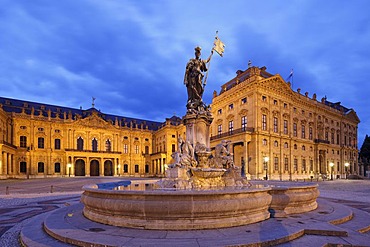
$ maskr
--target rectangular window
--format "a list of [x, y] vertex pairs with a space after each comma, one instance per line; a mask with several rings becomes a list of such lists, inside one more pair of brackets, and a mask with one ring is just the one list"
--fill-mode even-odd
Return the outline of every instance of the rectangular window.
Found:
[[60, 173], [61, 169], [60, 163], [58, 162], [54, 164], [54, 172], [56, 173]]
[[44, 147], [44, 138], [43, 137], [39, 137], [38, 140], [38, 148], [43, 149]]
[[61, 140], [59, 139], [55, 139], [55, 141], [54, 146], [55, 150], [60, 150], [61, 148]]
[[262, 130], [267, 130], [267, 117], [264, 113], [262, 116]]
[[339, 145], [340, 139], [340, 137], [338, 133], [337, 134], [337, 140], [336, 144]]
[[42, 162], [38, 162], [38, 173], [44, 173], [44, 163]]
[[247, 98], [242, 98], [241, 101], [242, 105], [243, 104], [247, 103]]
[[278, 103], [277, 99], [276, 101], [275, 99], [273, 102], [274, 105], [277, 105]]
[[310, 160], [310, 171], [313, 171], [313, 160]]
[[294, 162], [293, 167], [294, 171], [297, 171], [298, 169], [298, 160], [296, 159], [294, 159]]
[[274, 133], [278, 133], [278, 118], [274, 117], [273, 122], [273, 126], [274, 124], [273, 129]]
[[267, 97], [266, 96], [262, 96], [262, 101], [266, 101], [267, 99]]
[[313, 131], [312, 127], [309, 127], [309, 139], [312, 140], [313, 140]]
[[284, 103], [284, 107], [286, 110], [287, 107], [287, 103]]
[[27, 171], [27, 163], [25, 162], [20, 162], [20, 173], [26, 173]]
[[232, 134], [233, 132], [233, 121], [229, 121], [229, 134]]
[[305, 125], [302, 125], [301, 128], [302, 128], [301, 131], [301, 138], [304, 139], [305, 139]]
[[25, 148], [27, 147], [27, 137], [25, 136], [20, 136], [20, 147]]
[[139, 146], [137, 145], [135, 145], [135, 154], [139, 154]]
[[233, 104], [229, 104], [229, 110], [232, 110], [233, 108]]
[[219, 109], [217, 113], [220, 114], [222, 114], [222, 109]]
[[328, 135], [328, 131], [325, 131], [325, 140], [328, 141], [329, 140]]
[[136, 164], [135, 167], [135, 173], [139, 173], [139, 165]]
[[288, 120], [284, 120], [284, 134], [287, 135], [288, 135]]
[[287, 171], [289, 170], [289, 160], [286, 156], [284, 159], [284, 170]]
[[304, 159], [302, 159], [302, 171], [306, 171], [306, 160]]
[[172, 152], [173, 154], [176, 150], [176, 145], [174, 144], [172, 144]]
[[123, 171], [124, 169], [124, 173], [128, 173], [128, 165], [126, 164], [125, 163], [123, 169], [124, 167]]
[[278, 157], [274, 157], [274, 170], [277, 171], [279, 170], [279, 161]]
[[218, 125], [218, 135], [221, 135], [222, 133], [222, 125]]
[[124, 144], [123, 149], [125, 150], [123, 150], [126, 155], [128, 152], [128, 145], [126, 144]]
[[247, 117], [245, 116], [244, 115], [241, 119], [241, 126], [243, 131], [245, 131], [247, 126]]
[[334, 133], [332, 131], [331, 136], [331, 144], [334, 144]]
[[297, 137], [297, 124], [295, 123], [293, 123], [293, 136], [296, 137]]

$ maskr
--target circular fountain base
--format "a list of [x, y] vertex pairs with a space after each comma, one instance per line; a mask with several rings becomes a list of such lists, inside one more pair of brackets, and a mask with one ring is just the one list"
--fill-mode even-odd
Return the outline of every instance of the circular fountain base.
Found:
[[166, 191], [162, 190], [144, 191], [113, 191], [101, 190], [91, 186], [85, 188], [81, 200], [85, 206], [83, 210], [84, 216], [93, 221], [110, 225], [134, 228], [146, 229], [169, 230], [181, 230], [212, 229], [245, 225], [265, 220], [269, 218], [270, 214], [268, 210], [273, 196], [269, 195], [270, 188], [230, 190], [232, 189], [214, 190], [204, 190], [180, 191], [170, 190]]
[[285, 183], [266, 187], [262, 184], [251, 188], [240, 187], [242, 188], [224, 187], [223, 189], [191, 190], [160, 189], [148, 190], [111, 190], [101, 189], [96, 185], [85, 186], [81, 201], [84, 205], [83, 213], [85, 217], [93, 221], [109, 225], [141, 229], [164, 230], [190, 230], [213, 229], [245, 225], [265, 220], [271, 217], [285, 217], [290, 214], [308, 212], [317, 208], [316, 200], [319, 194], [316, 184], [309, 183], [297, 184]]

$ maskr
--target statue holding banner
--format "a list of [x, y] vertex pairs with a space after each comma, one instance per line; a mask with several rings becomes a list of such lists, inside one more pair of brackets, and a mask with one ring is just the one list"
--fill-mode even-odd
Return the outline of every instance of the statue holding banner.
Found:
[[[217, 36], [217, 31], [216, 36], [214, 46], [208, 59], [204, 60], [200, 59], [201, 53], [201, 49], [198, 45], [195, 49], [195, 58], [190, 59], [186, 66], [185, 76], [184, 79], [184, 83], [187, 88], [188, 98], [186, 107], [190, 111], [197, 111], [201, 106], [204, 110], [206, 107], [202, 100], [203, 94], [207, 79], [210, 62], [214, 51], [216, 51], [221, 57], [224, 50], [224, 44], [219, 40]], [[207, 72], [206, 76], [204, 76], [203, 72]]]

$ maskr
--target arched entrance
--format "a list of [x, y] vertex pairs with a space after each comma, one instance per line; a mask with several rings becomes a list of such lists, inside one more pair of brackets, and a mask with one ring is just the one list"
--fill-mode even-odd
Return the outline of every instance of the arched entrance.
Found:
[[75, 168], [74, 172], [75, 176], [85, 176], [85, 161], [81, 159], [77, 159], [79, 160], [76, 160], [75, 164]]
[[104, 163], [104, 176], [113, 176], [113, 165], [111, 160], [106, 160]]
[[90, 163], [90, 176], [99, 176], [99, 161], [96, 160], [92, 160]]

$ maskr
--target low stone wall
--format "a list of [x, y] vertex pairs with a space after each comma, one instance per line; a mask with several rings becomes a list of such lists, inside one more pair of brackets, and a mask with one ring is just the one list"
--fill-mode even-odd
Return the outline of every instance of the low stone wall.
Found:
[[81, 200], [84, 205], [83, 214], [89, 219], [98, 222], [110, 225], [134, 228], [165, 230], [183, 230], [212, 229], [237, 226], [249, 224], [265, 220], [269, 218], [270, 214], [268, 210], [271, 203], [272, 197], [269, 192], [272, 188], [250, 189], [235, 189], [213, 190], [185, 191], [165, 191], [161, 190], [145, 191], [123, 191], [101, 190], [94, 186], [85, 186]]

